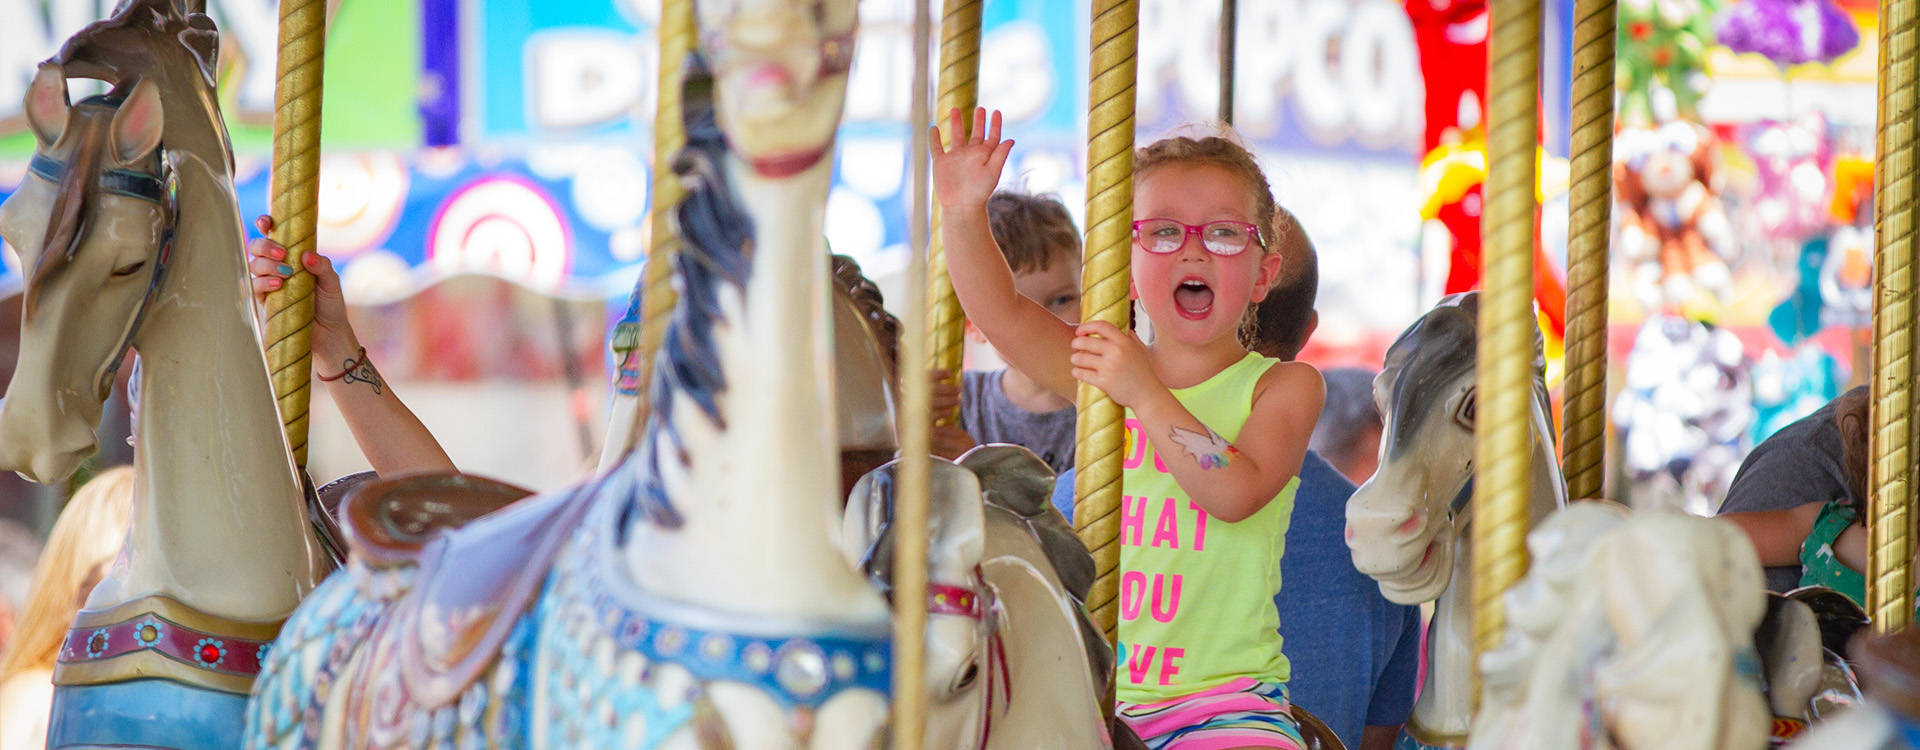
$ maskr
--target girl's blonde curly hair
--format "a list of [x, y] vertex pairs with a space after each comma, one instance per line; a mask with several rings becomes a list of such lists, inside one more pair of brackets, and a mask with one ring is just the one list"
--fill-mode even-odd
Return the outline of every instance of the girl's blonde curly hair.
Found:
[[1256, 223], [1263, 239], [1263, 254], [1278, 252], [1287, 238], [1280, 235], [1284, 229], [1279, 220], [1279, 208], [1266, 175], [1251, 152], [1238, 142], [1230, 130], [1223, 135], [1208, 135], [1197, 137], [1184, 135], [1167, 137], [1136, 150], [1133, 176], [1136, 184], [1157, 169], [1174, 164], [1217, 166], [1244, 179], [1256, 197], [1257, 213]]

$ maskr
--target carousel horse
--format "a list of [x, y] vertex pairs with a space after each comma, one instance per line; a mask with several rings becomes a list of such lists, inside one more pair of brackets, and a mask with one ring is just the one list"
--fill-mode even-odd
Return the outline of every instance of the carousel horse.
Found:
[[[303, 487], [283, 437], [246, 283], [242, 230], [231, 184], [233, 167], [213, 90], [217, 33], [206, 16], [162, 2], [133, 2], [76, 35], [33, 79], [24, 108], [37, 142], [28, 177], [0, 210], [0, 232], [19, 253], [27, 277], [19, 365], [0, 409], [0, 466], [41, 482], [62, 481], [95, 447], [94, 432], [116, 369], [130, 349], [142, 356], [132, 521], [122, 553], [87, 598], [58, 654], [47, 747], [231, 747], [239, 745], [244, 711], [260, 660], [301, 597], [320, 581], [331, 565], [308, 519]], [[67, 77], [106, 79], [112, 92], [69, 104]]]
[[[1384, 367], [1374, 382], [1375, 399], [1384, 418], [1380, 468], [1354, 493], [1347, 506], [1347, 540], [1357, 570], [1375, 579], [1387, 600], [1410, 605], [1438, 600], [1425, 645], [1430, 665], [1425, 682], [1402, 734], [1400, 747], [1463, 747], [1472, 714], [1469, 599], [1466, 587], [1470, 557], [1468, 530], [1472, 492], [1476, 388], [1477, 292], [1449, 295], [1402, 333], [1386, 353]], [[1566, 503], [1566, 491], [1557, 463], [1550, 408], [1541, 363], [1536, 359], [1533, 382], [1529, 517], [1540, 520]]]
[[[843, 494], [836, 477], [835, 409], [824, 333], [830, 320], [820, 233], [832, 143], [853, 35], [853, 3], [836, 0], [809, 11], [782, 3], [743, 3], [720, 17], [701, 15], [703, 54], [687, 79], [688, 145], [675, 165], [689, 189], [677, 215], [685, 246], [675, 261], [682, 290], [650, 385], [653, 410], [635, 449], [606, 474], [567, 490], [522, 500], [474, 520], [422, 518], [407, 509], [441, 488], [374, 483], [346, 500], [347, 530], [355, 552], [346, 572], [324, 583], [290, 622], [266, 665], [248, 721], [251, 746], [415, 746], [478, 741], [505, 746], [864, 747], [879, 741], [887, 720], [892, 616], [886, 601], [845, 558], [838, 543]], [[479, 515], [511, 497], [497, 493], [454, 515]], [[881, 414], [890, 414], [885, 390], [867, 382]]]
[[1867, 702], [1849, 709], [1805, 734], [1789, 747], [1795, 750], [1827, 750], [1834, 748], [1869, 750], [1920, 750], [1920, 630], [1910, 627], [1899, 632], [1862, 638], [1852, 651], [1870, 688]]
[[[996, 444], [973, 448], [956, 463], [932, 458], [928, 531], [929, 577], [925, 684], [929, 707], [924, 746], [962, 748], [1103, 747], [1113, 743], [1101, 721], [1100, 701], [1115, 676], [1113, 653], [1085, 613], [1084, 600], [1093, 580], [1093, 559], [1068, 524], [1047, 500], [1054, 480], [1051, 469], [1024, 447]], [[853, 491], [844, 522], [843, 545], [882, 590], [890, 589], [894, 557], [892, 519], [897, 462], [862, 477]]]
[[1503, 596], [1508, 628], [1503, 643], [1482, 657], [1483, 691], [1470, 749], [1549, 748], [1573, 750], [1755, 750], [1768, 746], [1772, 721], [1753, 638], [1769, 608], [1758, 559], [1743, 533], [1727, 523], [1668, 512], [1629, 513], [1622, 505], [1591, 500], [1567, 507], [1539, 524], [1527, 537], [1532, 566], [1526, 576]]
[[[1466, 544], [1473, 474], [1477, 294], [1449, 295], [1405, 331], [1388, 350], [1383, 371], [1375, 380], [1375, 396], [1384, 418], [1380, 468], [1348, 501], [1348, 543], [1357, 569], [1377, 580], [1386, 599], [1409, 605], [1439, 599], [1426, 642], [1431, 668], [1397, 746], [1402, 748], [1465, 747], [1472, 719], [1468, 597], [1465, 591], [1470, 554]], [[1776, 686], [1773, 702], [1786, 717], [1807, 716], [1808, 701], [1823, 680], [1819, 637], [1829, 618], [1811, 616], [1797, 599], [1766, 607], [1765, 630], [1760, 619], [1745, 631], [1746, 650], [1758, 650], [1766, 684]], [[1566, 504], [1565, 488], [1556, 460], [1542, 370], [1537, 362], [1533, 382], [1530, 519], [1537, 525]], [[1593, 520], [1592, 511], [1582, 510], [1569, 518]]]

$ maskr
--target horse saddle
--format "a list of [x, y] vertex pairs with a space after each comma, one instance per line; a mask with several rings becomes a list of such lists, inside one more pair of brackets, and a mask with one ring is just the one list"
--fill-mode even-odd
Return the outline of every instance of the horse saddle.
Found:
[[345, 503], [346, 531], [356, 562], [374, 571], [406, 567], [418, 568], [412, 582], [370, 637], [369, 649], [376, 661], [394, 660], [410, 702], [425, 709], [447, 704], [488, 669], [518, 619], [537, 597], [555, 555], [579, 525], [592, 496], [586, 492], [559, 493], [528, 499], [529, 491], [483, 478], [454, 474], [433, 474], [370, 483], [350, 495]]

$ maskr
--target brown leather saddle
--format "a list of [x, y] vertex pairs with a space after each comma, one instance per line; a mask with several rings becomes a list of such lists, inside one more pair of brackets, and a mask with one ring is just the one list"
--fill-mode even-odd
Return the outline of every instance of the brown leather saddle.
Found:
[[593, 493], [575, 491], [530, 498], [530, 491], [492, 480], [459, 474], [433, 474], [370, 482], [354, 490], [344, 502], [344, 528], [355, 563], [373, 571], [417, 567], [412, 583], [372, 633], [367, 646], [375, 669], [397, 669], [410, 702], [424, 709], [448, 704], [488, 669], [518, 619], [537, 598], [555, 555], [578, 527]]
[[1290, 712], [1295, 719], [1304, 740], [1306, 750], [1346, 750], [1344, 745], [1334, 732], [1322, 721], [1298, 704], [1290, 704]]

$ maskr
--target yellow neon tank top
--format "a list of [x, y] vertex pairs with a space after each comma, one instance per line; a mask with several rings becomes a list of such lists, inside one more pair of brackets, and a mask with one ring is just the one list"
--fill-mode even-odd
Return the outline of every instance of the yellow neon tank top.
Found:
[[[1209, 518], [1179, 485], [1141, 431], [1137, 417], [1127, 410], [1121, 522], [1118, 700], [1133, 703], [1149, 703], [1173, 699], [1245, 677], [1278, 684], [1290, 679], [1290, 664], [1282, 652], [1274, 599], [1281, 586], [1280, 562], [1299, 478], [1291, 479], [1276, 498], [1247, 519], [1233, 524]], [[1255, 385], [1276, 360], [1252, 353], [1198, 385], [1171, 392], [1197, 419], [1230, 442], [1236, 440], [1250, 412]]]

